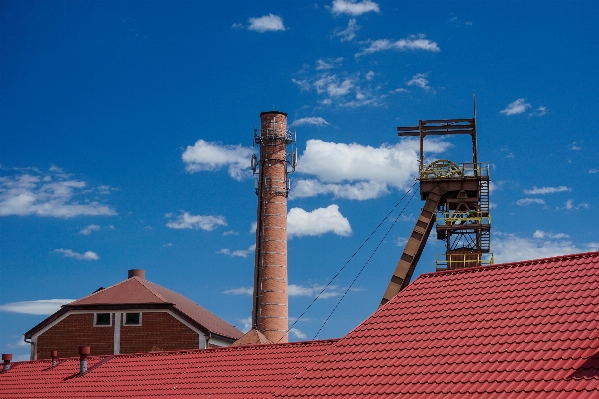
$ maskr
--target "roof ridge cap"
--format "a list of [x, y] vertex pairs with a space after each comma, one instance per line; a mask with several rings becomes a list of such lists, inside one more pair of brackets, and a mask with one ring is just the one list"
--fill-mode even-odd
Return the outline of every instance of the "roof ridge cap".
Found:
[[61, 308], [69, 306], [74, 303], [78, 302], [103, 292], [109, 289], [111, 289], [115, 287], [128, 281], [130, 279], [126, 279], [119, 282], [103, 289], [98, 291], [94, 291], [94, 292], [88, 295], [81, 298], [79, 298], [73, 301], [68, 303], [61, 306]]
[[[161, 288], [165, 288], [164, 287], [141, 278], [136, 276], [134, 276], [130, 278], [134, 279], [153, 294], [155, 296], [163, 302], [166, 303], [171, 303], [153, 289], [153, 287], [147, 285], [146, 283], [149, 283], [157, 286]], [[175, 304], [173, 303], [173, 305], [177, 305]]]
[[570, 259], [578, 259], [586, 257], [590, 255], [595, 255], [599, 256], [599, 250], [579, 253], [558, 255], [550, 257], [509, 262], [490, 265], [456, 269], [431, 272], [421, 274], [415, 281], [421, 278], [437, 277], [444, 275], [464, 273], [487, 270], [495, 270], [507, 267], [527, 266], [534, 263], [535, 264], [542, 263], [550, 261], [554, 261]]
[[[158, 287], [161, 289], [168, 291], [173, 294], [181, 296], [184, 299], [189, 301], [198, 306], [204, 310], [224, 321], [231, 325], [233, 324], [227, 322], [219, 316], [214, 313], [203, 306], [199, 304], [195, 301], [182, 294], [178, 292], [162, 286], [158, 284], [154, 283], [150, 281], [144, 280], [144, 282]], [[173, 303], [176, 309], [178, 309], [181, 313], [191, 317], [185, 313], [182, 309], [177, 306], [177, 303]], [[152, 288], [148, 287], [144, 284], [145, 287], [149, 289], [156, 295], [161, 298], [163, 297], [158, 294]], [[164, 301], [168, 303], [172, 303], [165, 300]]]

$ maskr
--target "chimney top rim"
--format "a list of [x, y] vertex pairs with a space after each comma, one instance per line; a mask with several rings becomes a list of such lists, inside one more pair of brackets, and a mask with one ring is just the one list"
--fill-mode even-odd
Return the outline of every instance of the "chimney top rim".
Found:
[[270, 110], [272, 111], [268, 111], [262, 112], [260, 113], [260, 117], [267, 114], [280, 114], [285, 116], [286, 118], [288, 114], [285, 112], [283, 112], [275, 110]]
[[128, 272], [128, 279], [129, 279], [133, 277], [138, 277], [142, 279], [145, 279], [145, 269], [129, 269]]

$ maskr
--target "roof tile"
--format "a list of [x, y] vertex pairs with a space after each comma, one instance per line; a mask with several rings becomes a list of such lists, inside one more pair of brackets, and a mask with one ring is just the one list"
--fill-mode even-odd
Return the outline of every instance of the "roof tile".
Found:
[[[258, 345], [213, 350], [144, 354], [112, 357], [83, 376], [74, 376], [78, 370], [78, 360], [66, 359], [54, 370], [48, 370], [48, 362], [15, 363], [10, 372], [0, 374], [0, 398], [53, 397], [138, 397], [287, 398], [307, 397], [328, 399], [349, 397], [464, 398], [488, 397], [506, 399], [528, 397], [557, 398], [599, 398], [599, 289], [599, 252], [594, 252], [539, 260], [423, 275], [345, 337], [337, 341], [320, 341], [297, 344]], [[171, 295], [149, 285], [163, 300], [172, 301]], [[90, 364], [99, 364], [97, 358], [90, 358]]]
[[[276, 393], [274, 397], [327, 397], [321, 387], [344, 385], [346, 389], [337, 391], [340, 397], [366, 393], [370, 396], [405, 395], [437, 397], [491, 394], [501, 397], [520, 397], [524, 394], [562, 392], [567, 398], [570, 391], [591, 392], [599, 398], [599, 364], [590, 364], [590, 358], [599, 352], [599, 307], [595, 300], [599, 295], [599, 252], [595, 252], [504, 265], [423, 275], [345, 337], [312, 365], [309, 373], [301, 372], [295, 380], [309, 380], [310, 384], [290, 384]], [[362, 358], [345, 356], [354, 348], [360, 348]], [[352, 369], [350, 379], [339, 375], [338, 370]], [[589, 377], [573, 379], [574, 374]]]

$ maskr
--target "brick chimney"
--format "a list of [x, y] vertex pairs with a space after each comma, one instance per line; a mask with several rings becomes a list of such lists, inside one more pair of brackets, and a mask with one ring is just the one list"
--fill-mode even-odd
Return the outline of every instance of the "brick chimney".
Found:
[[137, 277], [142, 278], [140, 279], [145, 279], [145, 270], [143, 269], [129, 269], [128, 272], [128, 278]]
[[[271, 342], [288, 342], [288, 289], [287, 256], [287, 198], [289, 186], [287, 176], [287, 155], [286, 148], [292, 141], [291, 135], [287, 133], [287, 114], [276, 111], [260, 113], [261, 124], [260, 135], [255, 135], [255, 142], [260, 146], [259, 173], [256, 189], [258, 199], [253, 310], [252, 317], [253, 327], [263, 334]], [[253, 170], [257, 162], [253, 157]]]

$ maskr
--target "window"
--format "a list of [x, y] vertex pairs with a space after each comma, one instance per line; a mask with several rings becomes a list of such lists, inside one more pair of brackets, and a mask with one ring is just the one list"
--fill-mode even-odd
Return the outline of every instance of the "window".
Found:
[[141, 325], [141, 314], [139, 313], [125, 313], [125, 325]]
[[94, 325], [97, 326], [110, 326], [111, 324], [111, 313], [96, 313], [95, 316], [95, 321]]

